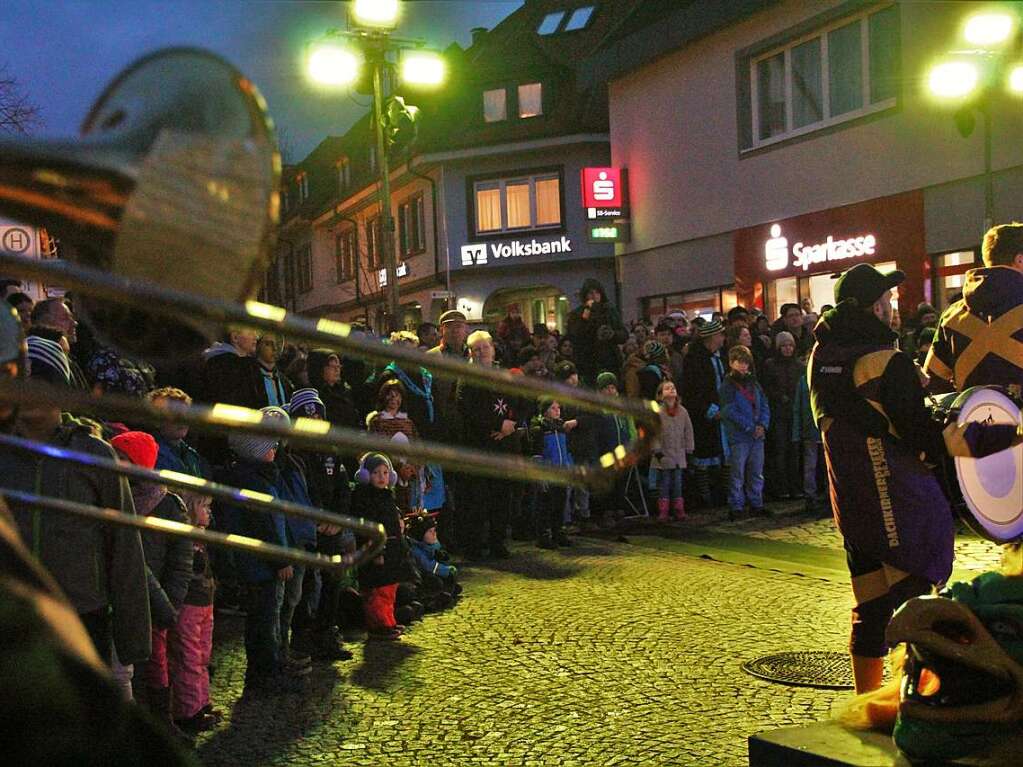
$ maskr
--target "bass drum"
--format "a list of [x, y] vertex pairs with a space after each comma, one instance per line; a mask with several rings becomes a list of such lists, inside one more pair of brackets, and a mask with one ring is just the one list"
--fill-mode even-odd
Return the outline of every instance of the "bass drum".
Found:
[[[947, 459], [945, 477], [953, 507], [968, 526], [982, 536], [998, 543], [1006, 543], [1023, 538], [1023, 445], [983, 458], [958, 457]], [[999, 387], [973, 387], [963, 392], [938, 396], [935, 416], [945, 423], [967, 424], [972, 422], [1019, 425], [1021, 420], [1020, 401]]]

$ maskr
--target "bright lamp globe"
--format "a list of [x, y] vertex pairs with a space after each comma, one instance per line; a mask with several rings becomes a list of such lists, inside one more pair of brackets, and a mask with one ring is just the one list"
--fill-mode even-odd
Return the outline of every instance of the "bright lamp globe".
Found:
[[410, 52], [402, 55], [401, 68], [401, 80], [408, 84], [427, 86], [438, 86], [445, 80], [446, 68], [444, 59], [436, 53], [422, 52]]
[[929, 75], [928, 82], [931, 93], [940, 98], [961, 98], [971, 93], [977, 86], [979, 79], [979, 73], [976, 66], [971, 63], [963, 61], [954, 61], [939, 64], [933, 67]]
[[307, 71], [309, 76], [313, 81], [322, 85], [336, 87], [350, 84], [357, 79], [360, 67], [360, 59], [353, 51], [338, 45], [318, 45], [310, 52], [307, 63]]
[[399, 10], [399, 0], [355, 0], [352, 4], [352, 15], [356, 23], [361, 26], [382, 29], [392, 29], [397, 25]]
[[1012, 32], [1013, 26], [1013, 18], [1007, 13], [982, 13], [970, 17], [966, 22], [963, 32], [966, 41], [972, 44], [984, 47], [997, 46], [1008, 40]]
[[1016, 64], [1011, 70], [1009, 75], [1008, 84], [1009, 90], [1016, 95], [1023, 95], [1023, 64]]

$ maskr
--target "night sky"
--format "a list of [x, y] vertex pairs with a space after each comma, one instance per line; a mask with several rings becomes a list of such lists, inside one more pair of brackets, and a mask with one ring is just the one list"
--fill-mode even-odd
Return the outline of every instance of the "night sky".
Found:
[[[142, 55], [167, 46], [182, 45], [201, 46], [222, 55], [258, 84], [269, 102], [271, 114], [282, 129], [295, 160], [301, 159], [327, 135], [341, 135], [368, 107], [370, 98], [346, 93], [325, 94], [306, 85], [300, 67], [304, 44], [331, 27], [345, 27], [345, 3], [284, 0], [164, 0], [0, 0], [0, 62], [18, 81], [24, 94], [40, 109], [42, 124], [32, 132], [37, 136], [74, 136], [89, 107], [114, 75]], [[473, 26], [492, 27], [523, 3], [519, 0], [407, 1], [397, 35], [422, 38], [440, 49], [455, 41], [466, 48]]]

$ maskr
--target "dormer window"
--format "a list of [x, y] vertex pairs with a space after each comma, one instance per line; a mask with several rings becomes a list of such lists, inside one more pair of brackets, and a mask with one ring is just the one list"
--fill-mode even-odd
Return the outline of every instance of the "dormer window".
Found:
[[588, 5], [573, 9], [556, 11], [546, 14], [537, 27], [537, 35], [548, 36], [560, 33], [578, 31], [586, 28], [594, 16], [595, 5]]
[[518, 113], [520, 118], [527, 118], [539, 116], [543, 114], [542, 96], [542, 83], [530, 83], [518, 86]]
[[559, 27], [565, 15], [565, 11], [557, 11], [546, 15], [541, 22], [537, 29], [537, 33], [544, 36], [553, 34]]
[[586, 6], [574, 10], [566, 23], [563, 31], [568, 32], [580, 30], [587, 26], [595, 10], [595, 6]]
[[506, 90], [503, 88], [484, 91], [483, 95], [484, 117], [485, 122], [489, 123], [503, 121], [507, 119], [507, 101]]
[[343, 157], [337, 162], [338, 184], [339, 192], [343, 194], [349, 188], [351, 180], [350, 175], [350, 161], [348, 157]]

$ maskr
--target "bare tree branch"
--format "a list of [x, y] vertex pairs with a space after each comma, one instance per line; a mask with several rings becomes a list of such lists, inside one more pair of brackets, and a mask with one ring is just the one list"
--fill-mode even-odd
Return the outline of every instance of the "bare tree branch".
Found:
[[25, 134], [42, 124], [39, 109], [28, 101], [28, 97], [22, 92], [14, 75], [10, 73], [6, 64], [0, 66], [0, 133], [16, 133]]

